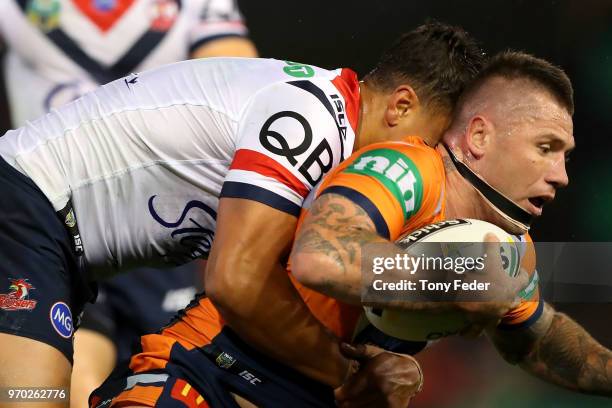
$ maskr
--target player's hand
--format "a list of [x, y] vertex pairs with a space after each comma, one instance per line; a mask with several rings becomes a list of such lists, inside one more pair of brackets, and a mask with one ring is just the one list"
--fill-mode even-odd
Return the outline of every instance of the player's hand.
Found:
[[526, 271], [521, 268], [518, 276], [511, 277], [504, 271], [499, 253], [499, 241], [494, 234], [487, 234], [484, 241], [486, 258], [484, 270], [465, 274], [465, 280], [475, 280], [485, 283], [490, 283], [488, 291], [482, 291], [479, 298], [478, 292], [474, 292], [474, 298], [464, 302], [458, 302], [457, 304], [461, 311], [465, 313], [467, 318], [470, 322], [470, 326], [460, 334], [472, 337], [480, 335], [485, 328], [496, 326], [507, 312], [518, 305], [520, 301], [518, 294], [529, 284], [529, 277]]
[[403, 408], [407, 407], [412, 397], [421, 390], [423, 382], [421, 369], [417, 361], [411, 356], [389, 352], [374, 346], [360, 344], [353, 346], [342, 342], [340, 349], [344, 356], [360, 363], [359, 369], [348, 376], [344, 384], [334, 391], [337, 405], [341, 408], [376, 407]]

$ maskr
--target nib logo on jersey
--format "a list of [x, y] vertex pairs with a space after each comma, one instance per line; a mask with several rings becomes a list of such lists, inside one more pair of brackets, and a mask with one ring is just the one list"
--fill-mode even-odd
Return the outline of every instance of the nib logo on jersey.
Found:
[[8, 288], [12, 291], [7, 294], [0, 294], [0, 308], [6, 311], [33, 310], [36, 306], [37, 300], [27, 299], [30, 290], [35, 289], [33, 285], [28, 282], [27, 279], [11, 279], [11, 284]]
[[411, 159], [405, 155], [390, 149], [383, 148], [381, 149], [373, 149], [364, 153], [352, 164], [345, 169], [346, 173], [366, 174], [380, 181], [395, 197], [401, 206], [406, 218], [406, 219], [417, 213], [421, 205], [423, 194], [423, 184], [421, 175], [417, 167]]

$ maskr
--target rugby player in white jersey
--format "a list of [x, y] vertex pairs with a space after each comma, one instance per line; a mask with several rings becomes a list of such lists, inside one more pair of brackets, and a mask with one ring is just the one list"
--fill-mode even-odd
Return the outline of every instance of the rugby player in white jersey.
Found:
[[[29, 292], [12, 292], [6, 296], [11, 309], [1, 311], [0, 358], [11, 370], [0, 373], [0, 386], [64, 386], [69, 383], [73, 326], [84, 302], [92, 298], [83, 264], [91, 270], [101, 267], [122, 268], [145, 262], [183, 262], [209, 254], [214, 236], [223, 236], [214, 266], [237, 276], [255, 272], [264, 278], [279, 269], [287, 255], [302, 200], [323, 175], [350, 154], [353, 148], [384, 140], [393, 140], [416, 131], [434, 144], [446, 127], [453, 102], [479, 66], [483, 55], [464, 32], [439, 24], [427, 24], [402, 37], [380, 62], [378, 69], [392, 65], [396, 86], [380, 89], [374, 81], [358, 82], [355, 73], [347, 69], [327, 70], [303, 64], [273, 60], [229, 59], [186, 61], [117, 80], [0, 138], [3, 189], [0, 204], [6, 216], [0, 235], [4, 277], [29, 285]], [[266, 239], [244, 240], [241, 233], [260, 236]], [[223, 255], [231, 247], [236, 256]], [[281, 300], [272, 307], [285, 307]], [[305, 366], [305, 373], [318, 375]], [[339, 354], [338, 349], [323, 351]]]
[[[8, 0], [0, 3], [0, 35], [8, 49], [4, 70], [13, 127], [18, 127], [102, 84], [137, 71], [189, 58], [224, 56], [257, 57], [255, 48], [247, 36], [247, 29], [235, 2], [231, 0], [153, 0], [75, 0], [29, 1]], [[110, 373], [115, 363], [129, 356], [131, 343], [140, 335], [155, 330], [168, 321], [172, 314], [187, 304], [197, 287], [201, 287], [198, 265], [191, 264], [178, 269], [164, 270], [162, 274], [148, 269], [149, 283], [143, 285], [138, 271], [131, 271], [119, 281], [103, 282], [99, 287], [101, 295], [95, 305], [86, 310], [81, 328], [75, 338], [75, 360], [70, 397], [72, 406], [85, 406], [90, 393]], [[187, 296], [168, 310], [161, 302], [173, 293], [183, 293]], [[129, 310], [122, 310], [115, 305], [130, 306]], [[115, 289], [126, 287], [124, 292]]]
[[6, 0], [0, 3], [0, 36], [8, 49], [4, 71], [13, 127], [21, 126], [25, 121], [39, 117], [51, 109], [60, 106], [101, 85], [131, 73], [190, 58], [233, 55], [251, 57], [257, 54], [252, 42], [246, 38], [247, 30], [242, 17], [234, 1], [227, 0]]

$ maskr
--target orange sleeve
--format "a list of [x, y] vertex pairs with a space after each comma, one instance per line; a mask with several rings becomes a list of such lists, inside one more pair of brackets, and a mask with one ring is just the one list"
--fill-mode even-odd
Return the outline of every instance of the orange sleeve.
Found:
[[445, 179], [440, 159], [435, 150], [425, 145], [420, 139], [413, 138], [408, 142], [387, 142], [372, 145], [355, 153], [325, 179], [319, 191], [320, 195], [330, 193], [343, 195], [363, 208], [373, 221], [380, 235], [394, 241], [400, 234], [409, 220], [420, 217], [423, 212], [433, 212], [441, 205]]

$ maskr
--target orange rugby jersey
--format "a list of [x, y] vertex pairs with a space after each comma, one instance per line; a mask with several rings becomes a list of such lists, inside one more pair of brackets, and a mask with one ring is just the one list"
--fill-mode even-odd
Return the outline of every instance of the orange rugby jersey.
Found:
[[[315, 196], [332, 193], [342, 195], [357, 204], [366, 211], [373, 222], [379, 235], [393, 241], [405, 232], [414, 230], [443, 219], [444, 215], [444, 197], [445, 177], [443, 164], [438, 153], [417, 137], [409, 137], [400, 142], [387, 142], [371, 145], [358, 151], [327, 175], [315, 192]], [[340, 338], [349, 341], [351, 337], [363, 308], [346, 304], [305, 287], [292, 278], [294, 284], [315, 317]], [[301, 222], [308, 210], [303, 209], [300, 220]]]

